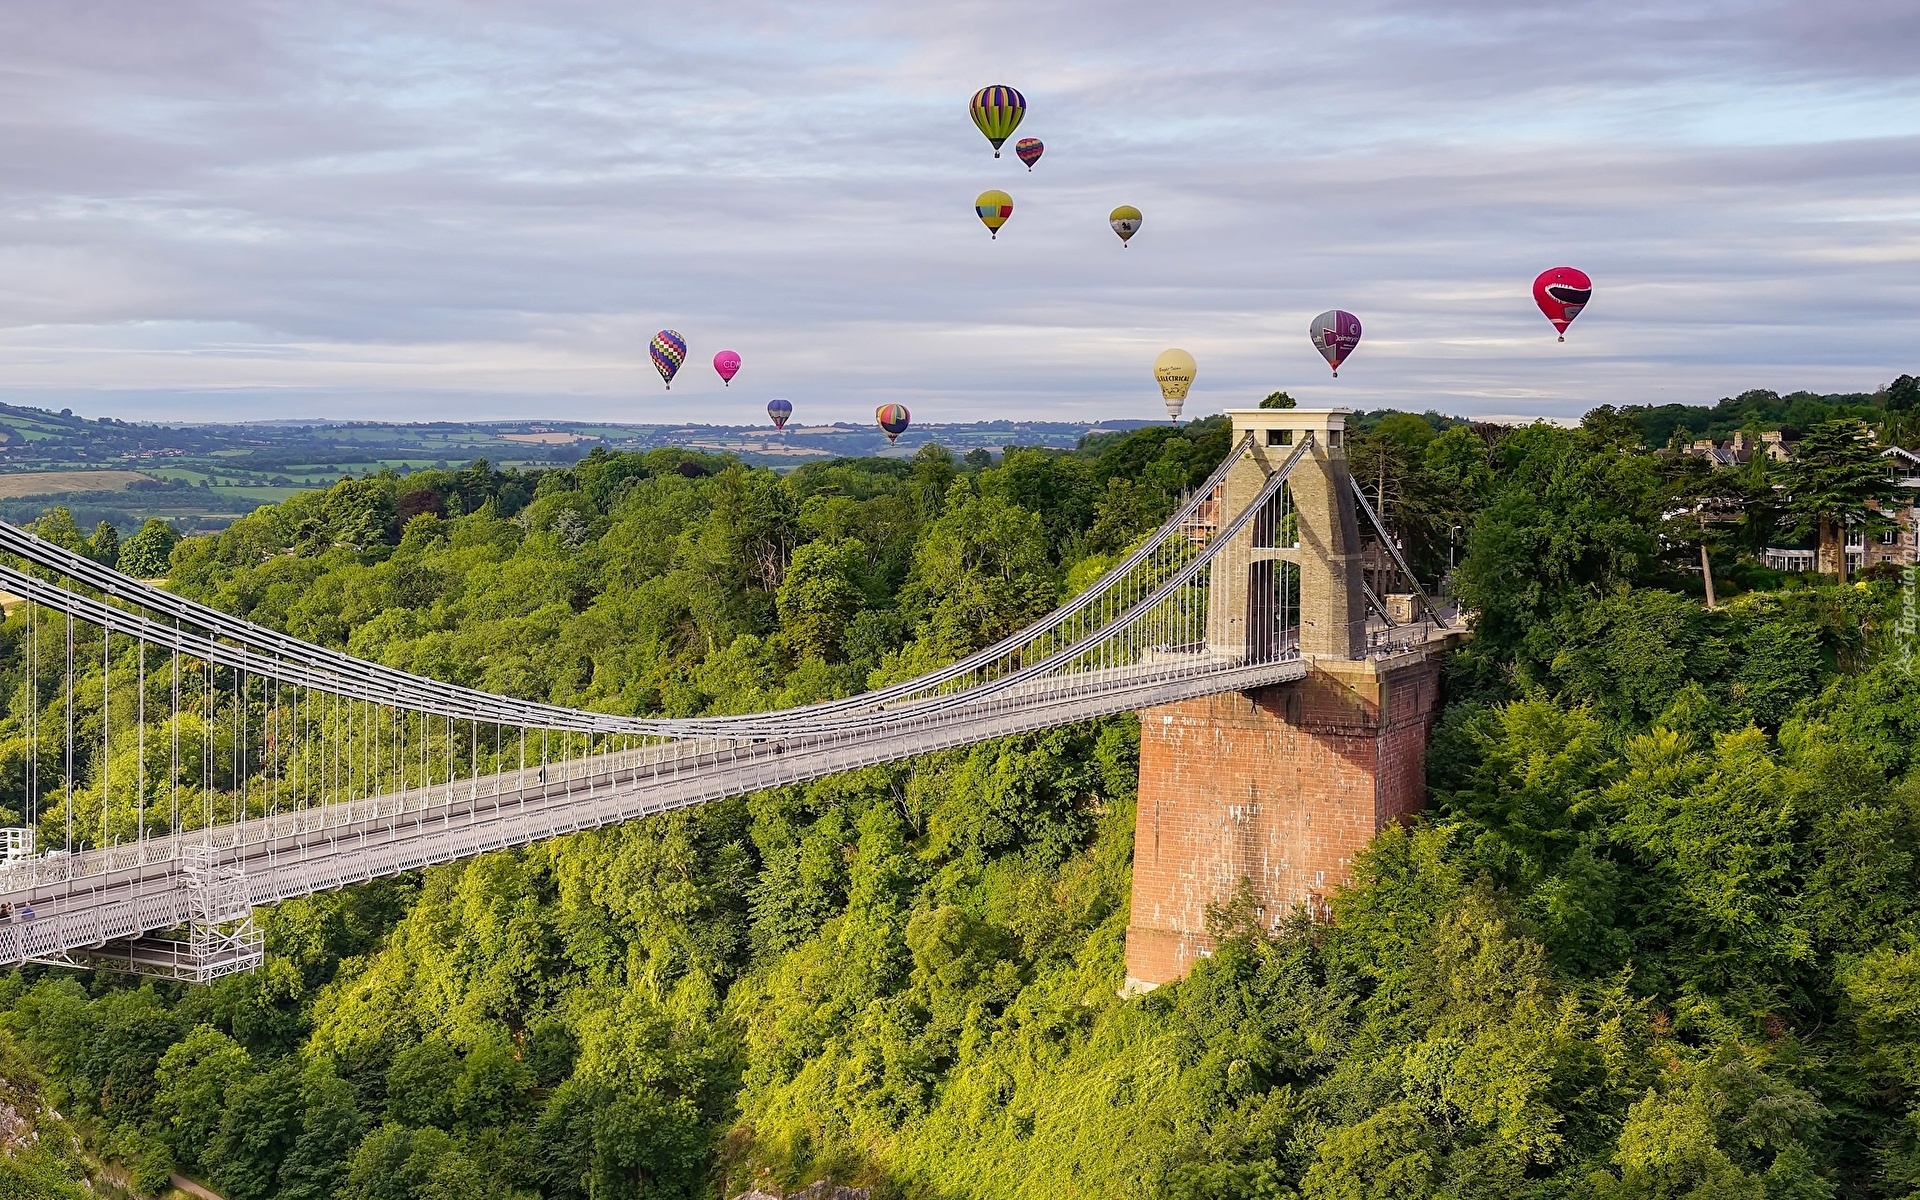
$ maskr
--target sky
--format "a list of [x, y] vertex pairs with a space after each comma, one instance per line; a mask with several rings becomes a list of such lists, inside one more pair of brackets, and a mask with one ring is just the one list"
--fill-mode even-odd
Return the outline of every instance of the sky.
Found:
[[[771, 395], [791, 397], [798, 421], [869, 420], [876, 404], [905, 402], [918, 420], [1159, 418], [1153, 357], [1179, 345], [1200, 363], [1187, 416], [1247, 405], [1280, 388], [1305, 404], [1563, 418], [1602, 403], [1704, 403], [1751, 388], [1868, 391], [1920, 366], [1920, 11], [1911, 0], [1527, 0], [1418, 0], [973, 3], [541, 0], [69, 0], [0, 6], [0, 400], [140, 421], [257, 419], [755, 421]], [[1009, 151], [998, 161], [965, 112], [969, 95], [994, 82], [1020, 88], [1046, 155], [1030, 174]], [[1530, 299], [1532, 276], [1562, 263], [1590, 273], [1596, 297], [1561, 345]], [[1336, 381], [1307, 341], [1313, 315], [1338, 306], [1361, 317], [1365, 339]], [[669, 392], [647, 362], [647, 340], [665, 326], [687, 337], [690, 360]], [[1016, 212], [995, 241], [972, 214], [974, 196], [994, 186], [1012, 193]], [[1124, 249], [1105, 220], [1123, 202], [1144, 211], [1143, 229]], [[708, 364], [725, 347], [746, 361], [729, 389]]]

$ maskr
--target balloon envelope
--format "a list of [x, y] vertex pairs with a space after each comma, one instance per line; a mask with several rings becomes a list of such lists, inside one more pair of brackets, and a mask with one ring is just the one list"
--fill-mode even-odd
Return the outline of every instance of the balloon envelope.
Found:
[[723, 384], [730, 386], [731, 379], [736, 375], [740, 368], [742, 359], [739, 354], [730, 350], [722, 350], [715, 355], [713, 362], [714, 368], [723, 380]]
[[1315, 318], [1310, 327], [1310, 336], [1314, 344], [1333, 369], [1333, 374], [1337, 378], [1338, 369], [1358, 344], [1362, 335], [1361, 325], [1357, 317], [1342, 310], [1329, 310]]
[[685, 360], [687, 349], [686, 341], [677, 331], [666, 329], [658, 332], [652, 340], [650, 347], [651, 360], [669, 389], [672, 378]]
[[1016, 154], [1027, 167], [1030, 172], [1033, 165], [1042, 157], [1045, 148], [1043, 142], [1036, 138], [1022, 138], [1015, 144]]
[[783, 430], [792, 412], [792, 404], [786, 398], [774, 398], [767, 403], [767, 411], [777, 430]]
[[1152, 371], [1160, 387], [1170, 420], [1177, 421], [1197, 371], [1196, 361], [1190, 353], [1178, 348], [1171, 348], [1158, 355]]
[[993, 237], [997, 240], [997, 230], [1005, 224], [1013, 210], [1013, 203], [1009, 194], [1001, 190], [991, 189], [980, 194], [976, 200], [976, 212], [980, 220], [990, 231]]
[[994, 147], [994, 157], [999, 158], [1001, 146], [1020, 124], [1026, 109], [1024, 97], [1014, 88], [1004, 85], [993, 85], [976, 92], [969, 104], [969, 111], [973, 121]]
[[1143, 218], [1140, 210], [1130, 205], [1123, 205], [1113, 210], [1110, 215], [1110, 225], [1125, 245], [1141, 226]]
[[890, 444], [895, 443], [899, 435], [909, 428], [911, 421], [909, 410], [903, 405], [895, 403], [882, 405], [876, 410], [876, 419], [879, 426], [886, 434]]
[[1562, 266], [1543, 272], [1534, 281], [1534, 297], [1538, 306], [1560, 334], [1559, 340], [1564, 341], [1567, 328], [1589, 302], [1592, 290], [1591, 279], [1579, 269]]

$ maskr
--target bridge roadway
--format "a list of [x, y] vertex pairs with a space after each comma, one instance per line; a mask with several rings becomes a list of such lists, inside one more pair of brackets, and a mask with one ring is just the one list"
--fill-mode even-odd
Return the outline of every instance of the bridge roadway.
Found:
[[[260, 906], [470, 856], [930, 752], [1208, 694], [1287, 682], [1304, 677], [1308, 666], [1296, 656], [1250, 664], [1212, 655], [1163, 652], [1140, 663], [1029, 682], [1016, 690], [948, 704], [874, 713], [872, 723], [822, 735], [664, 743], [501, 773], [195, 830], [73, 856], [50, 856], [0, 867], [0, 897], [17, 916], [0, 926], [0, 963], [44, 959], [182, 927], [188, 921], [190, 900], [183, 851], [212, 843], [218, 864], [241, 869], [252, 905]], [[25, 922], [17, 914], [30, 903], [36, 916]]]

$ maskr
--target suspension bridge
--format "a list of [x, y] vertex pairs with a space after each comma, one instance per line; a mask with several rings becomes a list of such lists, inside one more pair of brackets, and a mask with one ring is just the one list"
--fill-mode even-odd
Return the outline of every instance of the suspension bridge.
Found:
[[[1230, 691], [1247, 691], [1301, 679], [1316, 659], [1356, 660], [1417, 647], [1450, 626], [1419, 587], [1345, 467], [1343, 409], [1235, 412], [1237, 442], [1222, 465], [1165, 523], [1090, 588], [1033, 625], [939, 670], [850, 698], [746, 716], [681, 719], [633, 718], [528, 701], [449, 684], [309, 644], [121, 575], [0, 523], [0, 587], [26, 608], [14, 664], [24, 679], [13, 704], [28, 749], [15, 797], [22, 824], [0, 832], [0, 961], [102, 967], [200, 982], [255, 966], [263, 955], [255, 908], [422, 867], [973, 742]], [[1367, 521], [1420, 602], [1396, 621], [1358, 572], [1358, 520]]]

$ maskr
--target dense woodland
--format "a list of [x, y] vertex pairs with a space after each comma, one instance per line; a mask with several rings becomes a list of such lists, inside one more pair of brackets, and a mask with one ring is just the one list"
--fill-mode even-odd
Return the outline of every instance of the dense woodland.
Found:
[[[1818, 521], [1825, 503], [1648, 447], [1643, 415], [1597, 410], [1582, 429], [1503, 429], [1381, 413], [1352, 441], [1353, 465], [1417, 559], [1478, 613], [1478, 637], [1450, 662], [1425, 818], [1379, 837], [1325, 922], [1262, 937], [1235, 904], [1217, 912], [1221, 950], [1182, 983], [1121, 1000], [1138, 729], [1125, 717], [942, 753], [283, 905], [266, 913], [267, 967], [202, 989], [32, 968], [0, 978], [1, 1067], [44, 1073], [47, 1097], [99, 1153], [155, 1186], [177, 1168], [240, 1200], [697, 1197], [832, 1178], [910, 1197], [1457, 1198], [1890, 1198], [1920, 1195], [1920, 693], [1897, 574], [1820, 584], [1761, 572], [1742, 557], [1780, 527]], [[1228, 451], [1228, 428], [1217, 419], [1094, 439], [1078, 451], [842, 460], [779, 475], [681, 451], [605, 455], [539, 474], [472, 469], [340, 482], [169, 549], [172, 588], [297, 635], [457, 683], [622, 713], [740, 712], [850, 693], [961, 655], [1049, 609], [1117, 559]], [[17, 781], [25, 757], [18, 613], [0, 631], [12, 710], [0, 728], [0, 772]], [[106, 560], [127, 552], [54, 516], [42, 532]], [[1718, 608], [1702, 603], [1700, 541], [1725, 563]], [[0, 1157], [0, 1196], [38, 1195], [18, 1164]]]

